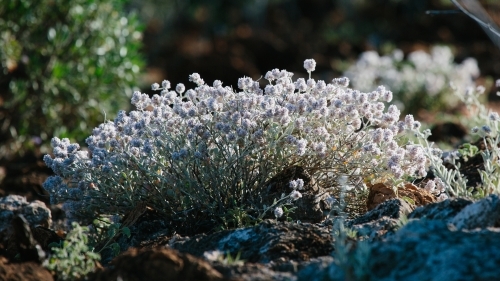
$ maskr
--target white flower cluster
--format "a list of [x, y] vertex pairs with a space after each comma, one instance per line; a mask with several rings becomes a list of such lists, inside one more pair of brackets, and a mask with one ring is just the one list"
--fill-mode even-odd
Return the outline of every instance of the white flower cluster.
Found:
[[448, 199], [448, 195], [445, 193], [446, 189], [446, 187], [442, 180], [440, 178], [436, 178], [428, 181], [425, 186], [424, 189], [432, 194], [436, 195], [438, 200], [439, 201], [443, 201], [447, 199]]
[[403, 111], [408, 106], [416, 99], [428, 101], [435, 105], [445, 106], [449, 108], [457, 104], [458, 100], [452, 95], [453, 90], [449, 83], [453, 83], [455, 88], [464, 89], [474, 84], [474, 79], [479, 76], [479, 70], [476, 59], [468, 58], [458, 65], [453, 62], [454, 58], [450, 48], [445, 46], [434, 46], [429, 53], [422, 51], [416, 51], [409, 54], [406, 61], [402, 50], [395, 50], [391, 55], [381, 56], [375, 51], [363, 52], [357, 62], [349, 67], [344, 74], [351, 80], [354, 88], [363, 91], [370, 91], [380, 85], [384, 85], [393, 91], [399, 108]]
[[[58, 175], [48, 179], [44, 185], [54, 201], [66, 202], [66, 210], [75, 214], [82, 209], [96, 213], [106, 213], [129, 209], [139, 201], [146, 201], [156, 207], [176, 214], [202, 208], [213, 210], [227, 209], [230, 204], [247, 202], [263, 189], [264, 183], [287, 166], [299, 165], [308, 169], [319, 184], [329, 188], [340, 175], [348, 175], [351, 185], [362, 184], [365, 177], [380, 181], [410, 176], [424, 177], [426, 173], [426, 159], [420, 146], [397, 143], [405, 132], [419, 128], [421, 124], [410, 116], [399, 122], [400, 112], [394, 104], [385, 109], [385, 103], [391, 101], [392, 93], [381, 86], [371, 92], [362, 92], [347, 88], [349, 80], [344, 78], [335, 79], [330, 83], [320, 80], [298, 78], [294, 81], [289, 71], [274, 69], [264, 76], [270, 82], [262, 89], [259, 82], [247, 77], [238, 80], [238, 92], [216, 80], [210, 87], [195, 72], [189, 79], [196, 84], [196, 88], [187, 90], [181, 83], [173, 91], [168, 81], [152, 85], [152, 89], [161, 92], [152, 96], [138, 92], [134, 93], [131, 102], [138, 109], [127, 113], [121, 110], [114, 121], [101, 124], [86, 141], [90, 156], [78, 149], [78, 145], [54, 138], [53, 143], [55, 159], [46, 154], [44, 161]], [[299, 180], [291, 182], [293, 199], [300, 199], [303, 182]], [[304, 66], [309, 73], [315, 69], [315, 60], [306, 60]], [[79, 190], [71, 196], [71, 190]]]

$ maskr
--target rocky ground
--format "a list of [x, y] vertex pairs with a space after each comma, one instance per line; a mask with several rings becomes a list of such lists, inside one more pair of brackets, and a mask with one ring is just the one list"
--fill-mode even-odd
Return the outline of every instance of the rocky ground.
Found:
[[[256, 226], [212, 233], [202, 233], [188, 237], [176, 234], [156, 211], [145, 205], [134, 210], [128, 225], [131, 231], [131, 237], [120, 236], [115, 239], [123, 252], [115, 258], [103, 251], [101, 266], [88, 280], [164, 280], [168, 275], [168, 280], [411, 280], [498, 280], [500, 273], [500, 197], [492, 195], [477, 201], [462, 199], [452, 199], [437, 203], [435, 198], [424, 190], [412, 184], [408, 184], [398, 192], [411, 200], [396, 198], [391, 188], [381, 185], [372, 186], [366, 203], [369, 210], [361, 216], [345, 221], [345, 226], [357, 232], [348, 236], [333, 235], [332, 228], [336, 221], [334, 216], [322, 221], [308, 222], [279, 222], [269, 219]], [[19, 186], [24, 186], [26, 193], [20, 192], [23, 196], [16, 195], [3, 184], [3, 196], [0, 200], [0, 280], [56, 280], [52, 274], [41, 266], [41, 262], [48, 253], [48, 244], [62, 240], [65, 233], [56, 230], [62, 214], [53, 206], [50, 210], [46, 204], [46, 198], [39, 186], [46, 170], [38, 163], [39, 170], [18, 178]], [[481, 168], [481, 159], [479, 155], [462, 164], [462, 172], [471, 179], [477, 179], [477, 168]], [[14, 187], [15, 180], [8, 180], [8, 184]]]

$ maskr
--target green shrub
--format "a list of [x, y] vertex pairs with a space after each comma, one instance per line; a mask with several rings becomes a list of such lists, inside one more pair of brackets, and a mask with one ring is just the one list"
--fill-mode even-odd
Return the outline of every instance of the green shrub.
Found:
[[42, 0], [38, 1], [12, 0], [0, 6], [0, 66], [0, 154], [3, 158], [13, 151], [25, 151], [33, 145], [31, 139], [35, 138], [44, 143], [55, 135], [82, 140], [89, 128], [103, 121], [106, 113], [113, 113], [126, 106], [140, 69], [143, 64], [139, 54], [141, 29], [135, 15], [128, 15], [123, 12], [123, 0]]

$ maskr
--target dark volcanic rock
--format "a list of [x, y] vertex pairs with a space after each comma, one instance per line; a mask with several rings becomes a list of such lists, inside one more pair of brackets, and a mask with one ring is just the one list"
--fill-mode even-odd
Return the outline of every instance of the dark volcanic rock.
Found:
[[[338, 237], [332, 237], [332, 224], [295, 223], [267, 220], [256, 226], [197, 235], [190, 237], [170, 236], [168, 224], [162, 223], [162, 217], [152, 210], [145, 208], [124, 222], [134, 234], [129, 239], [123, 236], [115, 239], [122, 246], [135, 246], [118, 256], [104, 269], [99, 269], [90, 280], [117, 280], [119, 276], [124, 280], [163, 280], [168, 276], [169, 280], [243, 280], [247, 281], [268, 280], [351, 280], [367, 278], [371, 280], [495, 280], [500, 273], [500, 200], [497, 194], [478, 200], [452, 199], [415, 208], [399, 198], [387, 200], [362, 216], [345, 222], [346, 227], [357, 231], [356, 237], [347, 237], [348, 248], [334, 248], [342, 246]], [[11, 229], [22, 229], [15, 237], [25, 237], [22, 248], [34, 253], [39, 249], [33, 238], [37, 232], [25, 222]], [[5, 262], [0, 269], [0, 280], [8, 270]], [[21, 275], [28, 280], [33, 273], [25, 272]], [[231, 260], [228, 256], [234, 257], [239, 256], [239, 260]], [[219, 258], [213, 258], [218, 251]], [[20, 222], [17, 217], [12, 222]], [[40, 227], [35, 229], [47, 231]], [[29, 266], [25, 263], [18, 266]], [[40, 280], [51, 280], [36, 277]]]
[[[126, 215], [122, 221], [122, 227], [128, 227], [130, 231], [130, 237], [120, 234], [116, 237], [113, 241], [118, 243], [121, 251], [125, 251], [131, 248], [136, 248], [140, 247], [145, 243], [153, 241], [159, 237], [170, 235], [169, 226], [164, 218], [155, 210], [145, 204], [138, 204], [133, 210]], [[108, 248], [101, 251], [101, 263], [105, 265], [109, 263], [113, 259], [114, 255], [111, 249]], [[107, 241], [104, 241], [95, 248], [101, 250]]]
[[28, 203], [25, 197], [17, 195], [10, 195], [5, 197], [0, 198], [0, 255], [6, 256], [10, 260], [16, 259], [18, 261], [40, 261], [44, 258], [45, 254], [42, 249], [47, 250], [49, 242], [56, 242], [60, 240], [54, 232], [48, 229], [52, 223], [51, 216], [51, 212], [43, 202], [36, 200]]
[[346, 222], [345, 225], [370, 239], [377, 239], [385, 235], [388, 231], [392, 231], [402, 217], [411, 213], [412, 207], [404, 200], [398, 198], [396, 199], [392, 199], [385, 201], [374, 209], [364, 215], [352, 220]]
[[23, 215], [16, 215], [11, 222], [11, 226], [9, 229], [4, 231], [5, 236], [3, 238], [2, 243], [5, 248], [5, 251], [1, 251], [0, 253], [5, 256], [10, 260], [42, 262], [46, 255], [42, 248], [35, 239], [28, 223]]
[[17, 215], [23, 215], [30, 225], [31, 226], [37, 226], [50, 227], [52, 223], [50, 210], [46, 206], [43, 202], [36, 200], [32, 202], [27, 202], [26, 198], [22, 196], [18, 195], [11, 195], [4, 197], [0, 198], [0, 232], [6, 228], [10, 226], [11, 220]]
[[473, 201], [461, 198], [456, 198], [428, 205], [424, 207], [416, 208], [414, 212], [412, 212], [407, 218], [414, 219], [419, 219], [442, 220], [446, 221], [457, 215], [462, 209], [468, 205], [473, 203]]
[[[476, 202], [460, 199], [455, 199], [420, 207], [410, 214], [408, 223], [399, 229], [382, 233], [377, 238], [366, 244], [369, 249], [366, 255], [357, 255], [357, 261], [349, 260], [350, 264], [337, 265], [336, 263], [311, 265], [298, 273], [298, 280], [343, 280], [347, 277], [364, 277], [370, 280], [497, 280], [500, 275], [500, 230], [499, 225], [500, 211], [500, 201], [498, 195], [491, 195]], [[389, 217], [380, 215], [384, 212], [378, 210], [378, 214], [371, 213], [376, 209], [361, 218], [347, 223], [354, 228], [364, 228], [369, 233], [380, 233], [376, 231], [383, 222], [393, 220]], [[387, 201], [376, 208], [384, 208], [384, 205], [389, 205], [389, 214], [395, 214], [398, 205], [401, 213], [405, 206]], [[358, 268], [364, 268], [363, 272], [356, 272], [355, 263]], [[356, 253], [356, 247], [351, 251]]]
[[409, 223], [386, 240], [381, 242], [377, 242], [371, 245], [371, 258], [368, 262], [373, 280], [497, 280], [500, 275], [500, 229], [490, 229], [470, 231], [459, 231], [455, 227], [447, 225], [441, 221], [417, 220]]
[[267, 263], [274, 260], [281, 259], [284, 261], [295, 260], [306, 261], [314, 257], [329, 255], [332, 250], [332, 239], [329, 227], [321, 227], [315, 224], [300, 223], [277, 222], [274, 220], [268, 220], [256, 226], [227, 231], [223, 231], [209, 235], [198, 235], [191, 238], [183, 238], [173, 239], [170, 244], [171, 247], [180, 251], [190, 253], [194, 255], [201, 256], [206, 252], [217, 250], [231, 253], [233, 256], [241, 252], [241, 259], [251, 262]]
[[141, 250], [135, 249], [131, 249], [121, 255], [114, 260], [111, 267], [95, 274], [91, 279], [99, 281], [112, 280], [142, 281], [143, 280], [156, 281], [164, 280], [181, 281], [187, 280], [214, 281], [225, 280], [222, 275], [207, 262], [188, 254], [180, 253], [171, 249], [161, 248], [163, 249], [147, 249]]
[[[204, 257], [226, 280], [350, 280], [350, 278], [367, 277], [371, 280], [494, 280], [495, 276], [500, 276], [500, 269], [495, 265], [500, 264], [500, 249], [495, 245], [500, 245], [500, 200], [495, 194], [476, 202], [463, 199], [454, 199], [419, 207], [415, 209], [402, 199], [393, 199], [383, 202], [374, 209], [362, 216], [345, 222], [346, 227], [356, 230], [358, 238], [364, 242], [350, 238], [351, 246], [343, 260], [335, 260], [338, 256], [334, 251], [341, 253], [347, 249], [335, 249], [330, 225], [321, 224], [277, 222], [276, 220], [267, 220], [256, 226], [188, 237], [176, 236], [170, 239], [164, 237], [159, 240], [155, 233], [151, 240], [155, 240], [153, 252], [166, 245], [183, 253], [189, 253], [199, 258]], [[214, 251], [227, 258], [228, 253], [232, 258], [239, 254], [240, 260], [232, 263], [224, 260], [211, 258]], [[130, 267], [141, 268], [148, 267], [138, 258], [132, 262], [129, 256]], [[363, 255], [362, 249], [368, 250]], [[105, 275], [111, 278], [115, 275]], [[406, 215], [409, 220], [406, 224]]]
[[252, 263], [238, 264], [234, 265], [228, 264], [214, 263], [214, 268], [221, 272], [224, 276], [230, 280], [258, 281], [291, 281], [296, 279], [293, 269], [288, 272], [283, 272], [273, 269], [266, 265], [258, 263]]

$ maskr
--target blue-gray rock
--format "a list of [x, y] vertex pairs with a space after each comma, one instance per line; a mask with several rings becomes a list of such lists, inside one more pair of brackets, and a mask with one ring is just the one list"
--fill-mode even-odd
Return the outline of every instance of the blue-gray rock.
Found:
[[33, 227], [38, 226], [42, 226], [48, 228], [51, 226], [52, 222], [51, 215], [51, 211], [47, 207], [42, 201], [36, 200], [31, 202], [27, 202], [26, 198], [22, 196], [18, 195], [11, 195], [4, 197], [0, 198], [0, 232], [1, 232], [11, 225], [10, 224], [15, 215], [23, 215], [29, 224], [29, 225]]
[[[409, 221], [401, 228], [401, 221], [391, 229], [390, 227], [397, 215], [405, 213], [406, 207], [396, 199], [387, 201], [361, 218], [345, 223], [352, 228], [364, 231], [367, 235], [364, 243], [356, 242], [347, 256], [348, 263], [342, 263], [338, 260], [329, 264], [313, 264], [306, 267], [297, 274], [299, 280], [381, 280], [385, 281], [406, 280], [500, 280], [500, 201], [498, 195], [491, 195], [475, 202], [463, 199], [453, 199], [420, 207], [408, 215]], [[364, 246], [368, 248], [367, 254], [363, 256], [360, 250]], [[394, 214], [393, 216], [380, 215], [385, 213]], [[399, 212], [393, 210], [399, 206]]]

